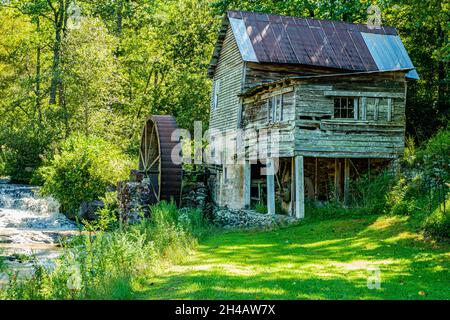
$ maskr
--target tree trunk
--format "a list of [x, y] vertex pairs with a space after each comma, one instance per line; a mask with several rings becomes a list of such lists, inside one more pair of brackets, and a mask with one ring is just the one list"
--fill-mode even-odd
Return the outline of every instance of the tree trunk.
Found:
[[50, 89], [50, 95], [49, 104], [54, 105], [56, 104], [57, 93], [60, 82], [61, 72], [60, 68], [62, 37], [61, 33], [63, 32], [64, 17], [64, 13], [65, 9], [64, 0], [59, 0], [59, 9], [53, 9], [54, 17], [55, 39], [53, 47], [53, 61], [51, 71], [52, 69], [52, 75]]
[[56, 104], [57, 91], [58, 85], [60, 81], [60, 62], [61, 40], [61, 28], [58, 22], [55, 26], [55, 40], [53, 50], [53, 52], [52, 75], [50, 90], [50, 97], [49, 104], [54, 105]]
[[[438, 81], [437, 86], [438, 84], [438, 89], [437, 106], [439, 114], [441, 114], [445, 112], [447, 108], [448, 100], [447, 98], [448, 94], [447, 76], [446, 67], [446, 63], [440, 59], [437, 66]], [[437, 25], [438, 43], [438, 48], [442, 48], [444, 45], [444, 40], [445, 36], [439, 21]]]
[[116, 17], [117, 31], [116, 29], [117, 34], [116, 35], [119, 40], [119, 43], [115, 51], [115, 56], [118, 57], [120, 53], [120, 39], [122, 35], [123, 24], [122, 19], [123, 21], [123, 1], [119, 1], [116, 8]]
[[[42, 122], [41, 101], [41, 50], [40, 39], [38, 39], [37, 49], [36, 60], [36, 67], [35, 88], [35, 93], [36, 97], [35, 102], [35, 115], [37, 112], [38, 116], [38, 122], [40, 126]], [[37, 30], [39, 36], [40, 34], [40, 20], [38, 16], [37, 21]]]

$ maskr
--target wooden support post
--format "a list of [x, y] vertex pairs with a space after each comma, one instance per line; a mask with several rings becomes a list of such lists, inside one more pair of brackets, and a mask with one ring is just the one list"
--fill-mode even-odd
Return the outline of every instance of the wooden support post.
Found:
[[225, 165], [222, 165], [222, 173], [221, 171], [219, 176], [218, 174], [219, 186], [218, 202], [219, 206], [222, 206], [223, 195], [224, 181], [224, 175]]
[[375, 99], [374, 115], [374, 120], [377, 121], [379, 117], [379, 103], [380, 99], [378, 98]]
[[250, 208], [251, 200], [251, 165], [250, 161], [245, 160], [244, 165], [244, 207], [246, 208]]
[[367, 120], [367, 97], [362, 97], [361, 99], [362, 107], [361, 105], [362, 109], [362, 117], [361, 115], [362, 120]]
[[275, 168], [274, 159], [270, 157], [267, 161], [266, 175], [267, 179], [267, 206], [268, 214], [275, 214]]
[[350, 160], [347, 158], [345, 158], [344, 169], [344, 203], [345, 205], [349, 205], [349, 201], [350, 177]]
[[317, 202], [318, 198], [318, 166], [318, 159], [316, 156], [315, 161], [315, 169], [314, 186], [314, 197]]
[[295, 215], [295, 164], [294, 157], [292, 157], [291, 160], [291, 190], [290, 194], [291, 196], [290, 215], [293, 216]]
[[392, 121], [393, 109], [392, 98], [388, 98], [388, 104], [387, 121]]
[[305, 217], [305, 212], [304, 193], [305, 195], [304, 186], [304, 156], [295, 156], [295, 181], [296, 189], [295, 187], [296, 199], [296, 218], [301, 219]]
[[337, 201], [339, 201], [341, 194], [341, 163], [337, 157], [335, 160], [335, 197]]

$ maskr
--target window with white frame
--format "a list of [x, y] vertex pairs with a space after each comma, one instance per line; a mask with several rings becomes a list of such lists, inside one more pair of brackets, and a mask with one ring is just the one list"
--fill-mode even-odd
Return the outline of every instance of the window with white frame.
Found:
[[213, 98], [213, 111], [217, 109], [218, 107], [218, 102], [220, 90], [220, 79], [214, 81]]
[[272, 123], [280, 122], [283, 121], [283, 96], [284, 95], [280, 94], [268, 98], [267, 104], [268, 112], [268, 121]]

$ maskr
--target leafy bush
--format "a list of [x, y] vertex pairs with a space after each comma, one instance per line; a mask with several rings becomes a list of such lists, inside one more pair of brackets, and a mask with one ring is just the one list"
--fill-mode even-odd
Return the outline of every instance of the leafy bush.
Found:
[[386, 195], [390, 190], [395, 178], [393, 173], [388, 170], [384, 170], [375, 177], [367, 175], [364, 175], [352, 183], [352, 192], [354, 196], [352, 200], [352, 207], [357, 208], [364, 209], [366, 214], [381, 214], [386, 212]]
[[21, 130], [17, 131], [8, 131], [4, 136], [0, 137], [0, 145], [4, 145], [0, 162], [0, 175], [4, 174], [10, 177], [13, 182], [24, 183], [29, 183], [35, 171], [42, 163], [43, 156], [48, 150], [51, 143], [49, 136], [41, 132], [36, 133], [31, 130]]
[[82, 222], [84, 229], [90, 232], [103, 231], [110, 231], [119, 228], [119, 216], [118, 205], [117, 192], [106, 192], [105, 196], [101, 197], [100, 200], [104, 203], [104, 207], [96, 211], [96, 219], [92, 220], [83, 219]]
[[430, 216], [428, 216], [424, 222], [423, 226], [426, 234], [439, 238], [443, 238], [450, 239], [450, 202], [448, 199], [445, 203], [445, 209], [443, 204], [436, 209]]
[[104, 196], [109, 187], [114, 187], [119, 180], [123, 180], [127, 178], [131, 167], [131, 162], [127, 156], [123, 154], [119, 148], [99, 138], [92, 136], [87, 137], [79, 135], [72, 136], [62, 144], [60, 153], [55, 155], [52, 160], [39, 170], [39, 175], [43, 181], [42, 193], [54, 196], [60, 202], [62, 209], [72, 217], [76, 215], [80, 205], [84, 201], [89, 201], [96, 200]]
[[263, 203], [256, 203], [253, 208], [255, 211], [262, 214], [266, 214], [268, 211], [267, 206]]
[[1, 151], [1, 148], [0, 150], [0, 177], [6, 176], [7, 174], [6, 175], [5, 165], [6, 165], [5, 161], [5, 157], [4, 152]]
[[440, 131], [426, 143], [424, 147], [417, 152], [417, 163], [425, 173], [436, 181], [441, 183], [450, 181], [450, 125], [448, 128]]
[[[0, 272], [3, 272], [6, 268], [5, 262], [5, 258], [2, 256], [0, 256]], [[1, 250], [0, 252], [1, 254]]]

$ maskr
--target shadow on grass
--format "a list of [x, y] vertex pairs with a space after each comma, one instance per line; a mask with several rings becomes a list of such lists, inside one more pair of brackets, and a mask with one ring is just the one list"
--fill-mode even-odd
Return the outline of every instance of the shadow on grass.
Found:
[[[266, 232], [243, 232], [221, 233], [210, 237], [201, 244], [198, 252], [185, 263], [174, 267], [151, 280], [152, 285], [145, 283], [138, 292], [138, 297], [154, 299], [418, 299], [422, 298], [449, 299], [449, 251], [448, 246], [434, 248], [420, 240], [410, 230], [405, 218], [384, 216], [369, 216], [364, 218], [321, 221], [306, 221], [297, 226]], [[381, 289], [368, 289], [367, 283], [374, 278], [373, 268], [379, 268]]]

